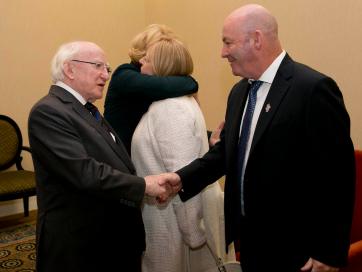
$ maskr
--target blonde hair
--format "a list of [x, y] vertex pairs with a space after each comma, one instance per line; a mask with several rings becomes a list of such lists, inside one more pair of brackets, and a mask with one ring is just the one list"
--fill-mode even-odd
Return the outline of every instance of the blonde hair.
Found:
[[171, 29], [162, 24], [152, 24], [147, 27], [144, 31], [140, 33], [133, 39], [131, 43], [131, 47], [129, 51], [129, 55], [132, 61], [136, 64], [138, 64], [140, 59], [144, 57], [146, 54], [147, 49], [148, 45], [157, 39], [162, 35], [164, 36], [177, 37], [177, 35], [175, 35]]
[[160, 38], [149, 45], [147, 53], [146, 61], [151, 64], [156, 75], [161, 77], [166, 76], [184, 76], [182, 75], [188, 76], [192, 74], [193, 70], [193, 62], [190, 54], [185, 44], [179, 38], [167, 36], [161, 36]]

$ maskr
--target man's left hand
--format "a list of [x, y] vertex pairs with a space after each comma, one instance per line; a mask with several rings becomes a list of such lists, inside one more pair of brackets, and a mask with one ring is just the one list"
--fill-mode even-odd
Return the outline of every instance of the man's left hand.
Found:
[[311, 272], [338, 272], [339, 268], [329, 266], [311, 258], [309, 258], [309, 259], [305, 265], [305, 266], [301, 268], [301, 271], [310, 271], [311, 269]]
[[209, 146], [213, 146], [214, 145], [218, 142], [220, 141], [220, 133], [223, 128], [225, 122], [225, 118], [214, 130], [211, 135], [209, 141]]

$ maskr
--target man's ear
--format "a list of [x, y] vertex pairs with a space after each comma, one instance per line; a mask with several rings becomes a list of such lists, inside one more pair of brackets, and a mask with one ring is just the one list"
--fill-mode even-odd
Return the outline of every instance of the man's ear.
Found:
[[262, 33], [258, 30], [256, 30], [253, 34], [254, 45], [257, 50], [260, 50], [262, 45]]
[[63, 69], [65, 76], [72, 80], [73, 78], [74, 80], [74, 73], [72, 68], [72, 64], [71, 66], [70, 62], [65, 62], [63, 65]]

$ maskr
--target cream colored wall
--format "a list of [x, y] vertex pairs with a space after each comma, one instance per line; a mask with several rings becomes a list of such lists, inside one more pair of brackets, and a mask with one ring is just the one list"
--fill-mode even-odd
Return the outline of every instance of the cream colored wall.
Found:
[[[73, 0], [54, 1], [44, 0], [0, 0], [0, 26], [1, 48], [0, 52], [2, 84], [0, 90], [0, 114], [8, 115], [18, 123], [23, 134], [25, 145], [28, 145], [27, 130], [27, 118], [32, 105], [47, 93], [51, 83], [49, 73], [50, 61], [58, 47], [63, 43], [74, 40], [86, 40], [93, 41], [104, 49], [112, 68], [116, 69], [117, 65], [128, 61], [127, 53], [131, 39], [148, 25], [154, 23], [165, 23], [186, 40], [194, 60], [195, 67], [194, 76], [200, 84], [200, 98], [208, 129], [213, 129], [224, 117], [228, 93], [232, 87], [240, 78], [233, 76], [227, 61], [221, 58], [221, 27], [226, 17], [235, 9], [252, 1], [230, 0], [146, 0], [105, 0], [101, 1]], [[308, 65], [332, 77], [340, 87], [344, 96], [346, 106], [351, 118], [351, 135], [356, 149], [362, 149], [361, 107], [362, 97], [359, 86], [360, 71], [359, 67], [362, 62], [362, 38], [360, 34], [362, 2], [358, 0], [343, 1], [311, 0], [260, 0], [259, 4], [263, 5], [273, 13], [279, 22], [279, 35], [283, 47], [293, 59]], [[26, 169], [32, 169], [31, 158], [25, 158]], [[103, 111], [104, 99], [95, 103]], [[0, 203], [0, 217], [3, 208]]]

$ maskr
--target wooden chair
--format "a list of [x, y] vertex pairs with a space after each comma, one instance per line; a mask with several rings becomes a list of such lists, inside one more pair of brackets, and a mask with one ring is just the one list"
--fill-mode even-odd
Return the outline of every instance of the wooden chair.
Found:
[[[20, 155], [22, 150], [31, 152], [29, 147], [22, 147], [22, 136], [19, 128], [15, 122], [10, 118], [0, 114], [0, 172], [0, 197], [0, 201], [5, 201], [23, 198], [24, 208], [24, 213], [26, 217], [29, 216], [29, 197], [36, 195], [36, 189], [34, 172], [29, 171], [25, 171], [21, 165], [22, 158]], [[4, 172], [4, 170], [9, 168], [16, 163], [17, 171], [10, 171]]]

